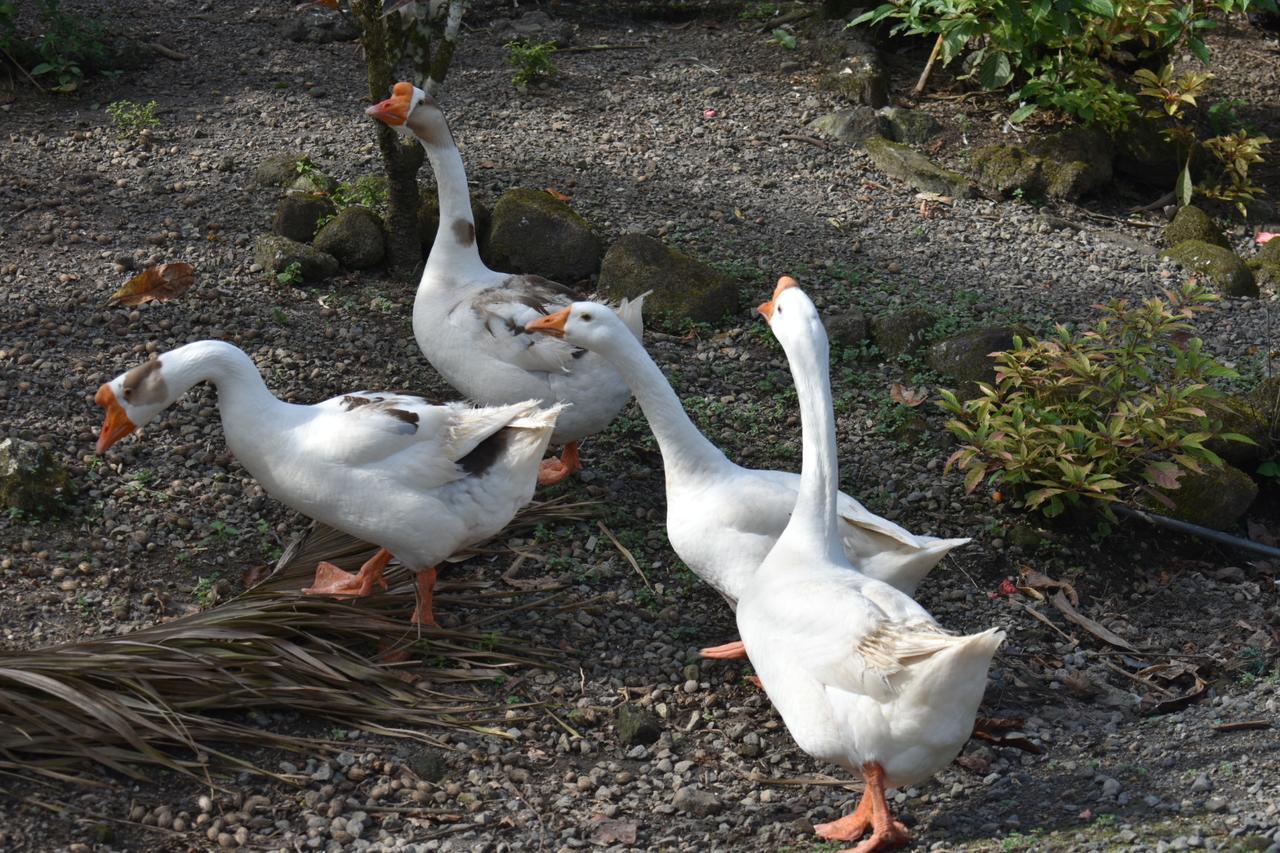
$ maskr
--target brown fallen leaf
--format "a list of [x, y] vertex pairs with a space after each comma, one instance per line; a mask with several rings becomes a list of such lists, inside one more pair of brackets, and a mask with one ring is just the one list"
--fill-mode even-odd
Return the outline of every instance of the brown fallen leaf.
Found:
[[1050, 601], [1062, 614], [1066, 619], [1083, 628], [1097, 638], [1107, 643], [1129, 651], [1138, 651], [1134, 646], [1097, 622], [1078, 612], [1072, 605], [1062, 591], [1058, 590], [1054, 594]]
[[544, 192], [558, 201], [568, 203], [571, 197], [552, 188], [544, 188]]
[[151, 267], [135, 276], [113, 294], [106, 303], [108, 307], [117, 305], [132, 306], [152, 301], [166, 301], [182, 295], [194, 284], [194, 266], [184, 262], [172, 262]]
[[990, 772], [991, 765], [989, 761], [977, 755], [960, 755], [954, 761], [954, 763], [977, 775], [984, 776]]
[[1076, 590], [1069, 583], [1056, 580], [1025, 565], [1020, 567], [1018, 571], [1020, 580], [1017, 586], [1018, 590], [1032, 599], [1043, 601], [1047, 599], [1043, 591], [1054, 590], [1061, 590], [1073, 606], [1078, 606], [1079, 600]]
[[890, 390], [890, 397], [892, 401], [909, 407], [916, 407], [924, 403], [927, 398], [927, 389], [906, 387], [900, 383], [895, 383]]
[[1085, 673], [1081, 672], [1070, 673], [1062, 678], [1062, 683], [1072, 695], [1082, 700], [1088, 700], [1099, 694], [1099, 689]]
[[592, 836], [593, 843], [606, 844], [616, 844], [633, 845], [637, 841], [637, 822], [607, 818], [602, 814], [597, 813], [593, 815], [591, 819], [594, 825]]
[[[1148, 695], [1141, 698], [1139, 705], [1139, 713], [1145, 716], [1150, 716], [1181, 711], [1206, 694], [1209, 686], [1207, 681], [1201, 677], [1197, 666], [1179, 661], [1172, 661], [1147, 667], [1133, 674], [1136, 680], [1147, 681], [1154, 689], [1159, 687], [1155, 683], [1156, 678], [1165, 683], [1164, 690], [1168, 693], [1171, 688], [1182, 690], [1181, 695], [1157, 701]], [[1190, 688], [1179, 688], [1174, 682], [1190, 677]]]

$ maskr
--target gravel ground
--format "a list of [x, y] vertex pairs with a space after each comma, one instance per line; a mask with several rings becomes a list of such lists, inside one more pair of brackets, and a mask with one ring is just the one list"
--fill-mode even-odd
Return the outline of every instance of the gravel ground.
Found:
[[[210, 390], [192, 392], [136, 440], [94, 457], [96, 386], [151, 353], [199, 338], [226, 338], [249, 350], [280, 397], [307, 402], [356, 388], [415, 388], [450, 395], [418, 352], [408, 325], [413, 283], [355, 274], [306, 290], [277, 285], [251, 269], [253, 239], [268, 227], [277, 195], [253, 186], [251, 172], [264, 155], [297, 148], [342, 180], [377, 170], [354, 45], [301, 45], [279, 37], [293, 4], [230, 1], [188, 8], [125, 0], [109, 13], [192, 59], [166, 59], [60, 99], [25, 92], [0, 112], [0, 435], [33, 438], [67, 463], [83, 495], [64, 518], [0, 518], [3, 644], [20, 649], [136, 629], [234, 592], [244, 569], [271, 559], [304, 521], [270, 500], [226, 452]], [[501, 631], [566, 650], [562, 670], [525, 672], [492, 687], [494, 698], [546, 702], [547, 715], [513, 715], [508, 737], [436, 731], [448, 750], [336, 731], [352, 748], [334, 758], [246, 753], [299, 785], [232, 775], [215, 790], [176, 776], [91, 790], [0, 777], [0, 849], [358, 849], [415, 845], [424, 850], [823, 850], [810, 828], [851, 808], [857, 793], [839, 785], [777, 784], [833, 772], [800, 754], [742, 666], [698, 661], [695, 649], [733, 636], [732, 615], [675, 560], [664, 539], [659, 457], [636, 408], [583, 447], [587, 472], [563, 491], [604, 502], [604, 519], [635, 554], [651, 589], [587, 520], [507, 544], [544, 555], [541, 571], [583, 607], [508, 620]], [[1055, 532], [1039, 546], [1018, 545], [1019, 518], [1005, 507], [963, 497], [958, 478], [943, 476], [939, 420], [924, 406], [925, 432], [897, 434], [887, 392], [904, 368], [844, 357], [835, 369], [844, 487], [887, 516], [932, 535], [976, 537], [927, 580], [919, 595], [945, 626], [962, 631], [999, 623], [1010, 633], [991, 674], [987, 713], [1024, 719], [1020, 732], [1040, 754], [973, 740], [957, 764], [894, 798], [924, 849], [1280, 849], [1280, 753], [1274, 729], [1215, 730], [1221, 723], [1280, 720], [1274, 644], [1280, 613], [1274, 567], [1200, 543], [1129, 527], [1102, 542]], [[931, 306], [953, 327], [994, 320], [1081, 321], [1107, 296], [1147, 297], [1179, 276], [1157, 258], [1156, 229], [1119, 224], [1073, 207], [1046, 211], [1016, 202], [963, 200], [923, 218], [913, 192], [875, 172], [864, 154], [782, 138], [839, 104], [815, 87], [816, 67], [725, 14], [671, 21], [622, 17], [601, 3], [550, 6], [578, 27], [577, 44], [637, 44], [636, 49], [560, 54], [555, 85], [523, 95], [511, 87], [500, 39], [484, 26], [510, 6], [479, 2], [449, 78], [445, 106], [478, 192], [491, 199], [509, 186], [556, 187], [607, 237], [644, 230], [717, 264], [740, 279], [744, 306], [763, 300], [780, 272], [797, 274], [828, 312]], [[646, 340], [706, 432], [743, 463], [798, 468], [799, 421], [775, 393], [790, 383], [779, 349], [745, 308], [732, 325], [695, 335], [651, 333]], [[1126, 656], [1055, 616], [1051, 628], [993, 590], [1023, 564], [1076, 584], [1083, 612], [1142, 650]], [[1203, 324], [1208, 345], [1253, 380], [1266, 373], [1275, 295], [1227, 302]], [[1170, 714], [1140, 716], [1143, 688], [1125, 674], [1170, 659], [1199, 665], [1210, 683], [1204, 698]], [[105, 310], [103, 300], [137, 268], [174, 259], [195, 264], [199, 283], [179, 301]], [[1220, 76], [1260, 103], [1276, 103], [1275, 42], [1238, 31], [1229, 37], [1272, 62], [1263, 73], [1235, 64]], [[161, 123], [148, 144], [118, 139], [100, 105], [122, 98], [158, 101]], [[948, 124], [943, 160], [963, 146], [952, 100], [926, 105]], [[619, 733], [623, 705], [652, 713], [638, 737]], [[492, 580], [507, 566], [470, 562], [450, 572]], [[302, 732], [312, 725], [283, 711], [265, 723]], [[893, 68], [906, 82], [919, 64], [900, 58]], [[1241, 226], [1230, 237], [1244, 251], [1249, 236]]]

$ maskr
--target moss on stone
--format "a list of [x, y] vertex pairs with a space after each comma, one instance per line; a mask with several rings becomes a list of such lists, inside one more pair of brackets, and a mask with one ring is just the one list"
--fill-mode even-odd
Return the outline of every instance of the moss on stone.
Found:
[[381, 219], [368, 208], [361, 206], [350, 206], [343, 210], [317, 233], [314, 242], [314, 248], [333, 256], [347, 269], [367, 269], [379, 265], [386, 256], [386, 240]]
[[295, 262], [299, 264], [300, 273], [305, 281], [314, 282], [336, 275], [339, 271], [340, 265], [334, 257], [311, 246], [276, 235], [260, 235], [257, 240], [254, 255], [255, 262], [260, 265], [267, 274], [273, 277], [277, 274], [284, 271]]
[[520, 273], [533, 273], [564, 282], [574, 282], [589, 277], [599, 267], [603, 247], [587, 221], [567, 204], [540, 190], [525, 188], [514, 188], [504, 193], [495, 204], [487, 240], [481, 246], [487, 262], [496, 269]]
[[633, 298], [652, 290], [645, 303], [645, 316], [662, 318], [668, 326], [678, 327], [686, 321], [716, 323], [739, 309], [738, 290], [733, 280], [717, 270], [647, 235], [631, 234], [621, 238], [610, 247], [602, 263], [599, 280], [599, 291], [609, 299]]
[[994, 383], [995, 379], [994, 364], [991, 353], [1012, 348], [1014, 335], [1023, 331], [1005, 327], [986, 327], [957, 335], [932, 344], [925, 355], [925, 360], [929, 367], [957, 384], [957, 394], [964, 400], [978, 395], [978, 382]]
[[1225, 295], [1257, 297], [1258, 287], [1253, 274], [1243, 261], [1230, 250], [1201, 240], [1185, 240], [1162, 253], [1177, 262], [1189, 271], [1204, 275], [1212, 286]]
[[1192, 523], [1219, 530], [1232, 531], [1257, 496], [1258, 486], [1246, 473], [1228, 463], [1219, 468], [1207, 465], [1201, 475], [1189, 471], [1181, 477], [1178, 488], [1164, 492], [1175, 505], [1171, 508], [1152, 501], [1148, 504], [1155, 511]]
[[49, 451], [37, 443], [21, 439], [7, 438], [0, 442], [0, 505], [34, 516], [51, 515], [61, 511], [75, 494], [74, 486], [66, 469]]
[[981, 185], [1007, 196], [1017, 190], [1027, 193], [1037, 194], [1042, 184], [1041, 160], [1019, 146], [983, 146], [973, 151], [970, 161], [976, 179]]
[[1167, 245], [1172, 247], [1189, 240], [1196, 240], [1229, 249], [1229, 243], [1212, 218], [1201, 209], [1193, 205], [1186, 205], [1179, 209], [1172, 220], [1164, 229], [1163, 236]]
[[1273, 454], [1274, 446], [1270, 436], [1270, 421], [1252, 396], [1227, 395], [1217, 402], [1217, 410], [1211, 413], [1222, 421], [1222, 432], [1240, 434], [1252, 440], [1253, 444], [1219, 439], [1206, 443], [1207, 447], [1233, 465], [1247, 471], [1252, 471], [1259, 464]]
[[875, 316], [871, 322], [871, 339], [886, 355], [895, 356], [918, 349], [923, 345], [927, 331], [936, 323], [936, 318], [932, 312], [922, 308], [912, 308], [898, 313]]
[[893, 142], [880, 136], [872, 136], [862, 143], [878, 169], [892, 177], [905, 182], [921, 191], [952, 195], [956, 197], [970, 197], [973, 191], [967, 176], [940, 167], [924, 155], [908, 146]]

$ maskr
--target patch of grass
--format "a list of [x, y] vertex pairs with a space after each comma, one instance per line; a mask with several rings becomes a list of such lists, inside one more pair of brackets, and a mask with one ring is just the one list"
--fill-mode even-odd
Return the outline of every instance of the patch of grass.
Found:
[[216, 571], [208, 576], [201, 576], [191, 592], [202, 609], [206, 609], [214, 603], [216, 598], [215, 587], [222, 575]]
[[516, 69], [511, 82], [518, 88], [525, 88], [531, 83], [549, 78], [558, 72], [552, 58], [557, 50], [554, 42], [539, 42], [531, 40], [509, 42], [504, 46], [508, 52], [506, 64]]
[[154, 114], [158, 103], [153, 99], [143, 106], [127, 99], [112, 102], [106, 107], [106, 111], [111, 117], [118, 133], [122, 136], [130, 136], [135, 135], [141, 131], [159, 126], [161, 120]]
[[276, 274], [276, 279], [278, 283], [288, 286], [294, 286], [302, 283], [304, 279], [302, 272], [302, 266], [300, 262], [294, 261], [287, 265], [284, 270]]

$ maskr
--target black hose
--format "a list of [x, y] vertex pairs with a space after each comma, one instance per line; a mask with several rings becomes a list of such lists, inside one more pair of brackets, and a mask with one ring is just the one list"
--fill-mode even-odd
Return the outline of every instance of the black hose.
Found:
[[1131, 508], [1121, 504], [1112, 504], [1111, 508], [1123, 516], [1139, 518], [1152, 524], [1214, 541], [1229, 546], [1254, 552], [1275, 559], [1280, 559], [1280, 549], [1230, 534], [1222, 531], [1148, 512]]

